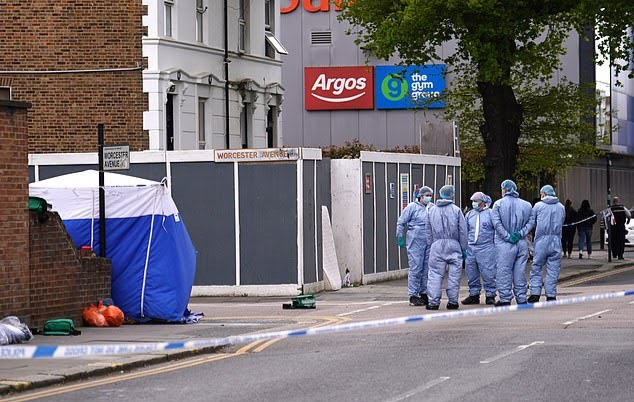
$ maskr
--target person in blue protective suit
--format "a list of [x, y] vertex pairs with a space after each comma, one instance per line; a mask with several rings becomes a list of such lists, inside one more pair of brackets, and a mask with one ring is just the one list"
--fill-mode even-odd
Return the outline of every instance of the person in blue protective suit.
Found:
[[487, 205], [488, 196], [481, 192], [475, 192], [471, 198], [473, 209], [468, 212], [466, 216], [467, 229], [468, 233], [468, 245], [466, 263], [465, 269], [468, 281], [469, 289], [469, 296], [462, 301], [462, 305], [480, 304], [480, 294], [483, 281], [486, 299], [485, 302], [490, 305], [494, 304], [496, 295], [495, 278], [496, 273], [495, 250], [494, 240], [495, 230], [492, 223], [491, 212]]
[[506, 180], [501, 183], [502, 198], [494, 203], [491, 214], [494, 227], [496, 231], [495, 242], [496, 264], [496, 285], [499, 295], [499, 300], [494, 306], [503, 306], [510, 305], [514, 294], [517, 304], [525, 304], [527, 291], [526, 274], [525, 270], [528, 257], [528, 247], [525, 237], [528, 232], [527, 228], [529, 224], [532, 208], [530, 203], [519, 198], [516, 184], [510, 180]]
[[543, 283], [543, 267], [546, 266], [545, 292], [547, 301], [556, 300], [556, 288], [560, 271], [562, 252], [561, 236], [562, 232], [562, 226], [566, 217], [565, 207], [559, 201], [552, 186], [546, 184], [540, 191], [541, 200], [533, 208], [527, 234], [535, 227], [535, 253], [530, 272], [530, 296], [527, 302], [532, 303], [539, 302]]
[[[428, 301], [427, 290], [427, 283], [429, 248], [427, 245], [425, 229], [428, 223], [428, 210], [434, 205], [432, 201], [433, 190], [427, 186], [423, 186], [422, 188], [414, 192], [414, 202], [410, 203], [403, 211], [398, 220], [397, 225], [397, 238], [399, 247], [407, 247], [408, 261], [409, 261], [408, 284], [409, 304], [415, 306], [419, 306], [426, 305]], [[407, 233], [404, 232], [407, 225]]]
[[466, 222], [460, 208], [455, 205], [453, 199], [456, 189], [451, 185], [444, 185], [439, 192], [440, 199], [436, 203], [436, 207], [429, 210], [429, 222], [426, 228], [426, 235], [427, 243], [430, 247], [429, 266], [427, 289], [429, 297], [428, 310], [438, 310], [442, 292], [442, 283], [447, 270], [448, 274], [446, 291], [448, 299], [447, 309], [459, 309], [458, 301], [460, 282], [462, 274], [462, 260], [466, 258], [468, 244]]

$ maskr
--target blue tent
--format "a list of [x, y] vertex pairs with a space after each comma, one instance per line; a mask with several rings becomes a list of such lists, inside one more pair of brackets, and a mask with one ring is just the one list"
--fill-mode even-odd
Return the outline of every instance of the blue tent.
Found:
[[[161, 183], [113, 173], [105, 173], [106, 233], [106, 257], [112, 259], [112, 297], [116, 305], [124, 312], [125, 316], [138, 321], [163, 320], [170, 322], [183, 322], [195, 274], [196, 252], [182, 220], [166, 186]], [[36, 182], [29, 184], [30, 195], [44, 198], [61, 217], [69, 234], [77, 247], [90, 246], [99, 255], [99, 228], [98, 171], [88, 170]]]

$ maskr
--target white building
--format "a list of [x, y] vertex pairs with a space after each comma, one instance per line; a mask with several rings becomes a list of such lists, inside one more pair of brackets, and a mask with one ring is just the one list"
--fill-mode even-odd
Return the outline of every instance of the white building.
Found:
[[226, 148], [228, 136], [230, 148], [247, 148], [273, 147], [282, 144], [281, 115], [284, 89], [281, 85], [281, 63], [279, 53], [284, 53], [286, 49], [278, 42], [280, 26], [279, 0], [142, 0], [147, 7], [147, 15], [143, 19], [148, 33], [143, 39], [143, 54], [147, 59], [147, 68], [143, 74], [143, 91], [148, 94], [148, 109], [144, 114], [144, 128], [149, 134], [149, 149], [154, 150], [170, 150]]

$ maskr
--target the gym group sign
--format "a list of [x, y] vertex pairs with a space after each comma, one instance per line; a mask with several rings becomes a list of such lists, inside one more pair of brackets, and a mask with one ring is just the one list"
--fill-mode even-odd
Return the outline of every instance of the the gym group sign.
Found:
[[304, 94], [306, 110], [350, 110], [373, 109], [400, 109], [439, 108], [445, 107], [442, 96], [446, 89], [445, 80], [445, 65], [421, 65], [404, 67], [400, 66], [375, 66], [333, 67], [305, 67], [304, 74]]
[[305, 97], [305, 104], [306, 110], [343, 110], [374, 109], [374, 91], [373, 70], [372, 66], [359, 66], [357, 67], [306, 67], [304, 71]]

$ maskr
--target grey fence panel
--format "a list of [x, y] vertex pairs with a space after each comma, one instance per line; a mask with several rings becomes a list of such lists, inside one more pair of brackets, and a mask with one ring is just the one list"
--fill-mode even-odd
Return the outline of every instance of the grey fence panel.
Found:
[[462, 206], [461, 203], [461, 192], [462, 188], [461, 183], [461, 167], [456, 166], [455, 169], [455, 176], [454, 181], [456, 189], [456, 198], [455, 198], [457, 206]]
[[437, 189], [435, 189], [437, 195], [436, 199], [440, 199], [439, 194], [439, 192], [440, 188], [446, 184], [446, 166], [444, 165], [437, 165], [436, 174], [436, 183]]
[[[140, 163], [130, 164], [130, 170], [114, 171], [113, 173], [123, 174], [129, 176], [138, 177], [159, 182], [167, 176], [166, 167], [165, 163], [161, 162], [162, 163]], [[176, 163], [171, 163], [173, 167]]]
[[[400, 201], [400, 174], [405, 173], [409, 174], [410, 164], [402, 164], [402, 163], [398, 165], [399, 167], [399, 180], [397, 180], [397, 201], [399, 204], [398, 215], [399, 217], [402, 211]], [[407, 252], [405, 248], [399, 248], [400, 255], [401, 259], [401, 268], [403, 269], [409, 267], [408, 261]], [[413, 191], [413, 185], [411, 185], [411, 177], [410, 179], [410, 192], [409, 197], [411, 198]]]
[[370, 193], [366, 192], [366, 175], [370, 174], [370, 183], [372, 183], [372, 177], [373, 171], [371, 162], [362, 162], [362, 178], [363, 218], [363, 259], [364, 273], [367, 274], [374, 273], [374, 199], [373, 192], [376, 190], [372, 187]]
[[431, 164], [426, 164], [425, 166], [425, 170], [424, 174], [425, 174], [423, 181], [423, 184], [433, 189], [434, 191], [434, 195], [433, 199], [436, 199], [437, 195], [437, 189], [434, 188], [435, 178], [435, 165]]
[[387, 271], [387, 254], [386, 223], [386, 202], [387, 194], [385, 182], [385, 163], [375, 163], [375, 180], [376, 208], [376, 268], [377, 272], [383, 272]]
[[235, 248], [235, 209], [233, 164], [220, 164], [205, 162], [180, 162], [171, 164], [172, 184], [172, 195], [189, 233], [197, 252], [197, 268], [194, 285], [236, 285]]
[[90, 169], [97, 170], [99, 165], [95, 164], [96, 165], [59, 165], [39, 166], [39, 180], [44, 180], [50, 178], [72, 173], [75, 173]]
[[423, 186], [423, 165], [417, 164], [412, 164], [412, 191], [417, 184], [419, 188]]
[[316, 166], [315, 161], [309, 160], [305, 160], [303, 163], [303, 232], [304, 241], [303, 254], [304, 265], [303, 269], [304, 273], [304, 283], [313, 283], [317, 281], [316, 265], [315, 234], [315, 195], [314, 186], [315, 182], [314, 178]]
[[318, 272], [319, 276], [318, 279], [319, 281], [323, 280], [323, 260], [322, 255], [323, 251], [322, 218], [322, 214], [321, 207], [325, 205], [328, 209], [330, 215], [332, 214], [331, 203], [331, 168], [330, 159], [324, 159], [317, 162], [317, 213], [318, 246], [318, 256], [319, 268]]
[[258, 163], [249, 163], [239, 165], [240, 233], [240, 251], [241, 285], [284, 284], [298, 283], [297, 270], [298, 263], [297, 246], [297, 182], [296, 163], [278, 163], [274, 164]]
[[[387, 200], [388, 208], [388, 219], [387, 223], [388, 227], [388, 245], [389, 249], [388, 262], [388, 270], [395, 270], [399, 269], [398, 257], [399, 249], [396, 236], [396, 226], [399, 214], [398, 213], [399, 206], [398, 193], [398, 181], [397, 164], [393, 163], [388, 163], [388, 174], [387, 179], [388, 183], [388, 196]], [[392, 183], [394, 188], [392, 195], [390, 187]]]

